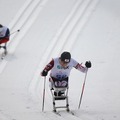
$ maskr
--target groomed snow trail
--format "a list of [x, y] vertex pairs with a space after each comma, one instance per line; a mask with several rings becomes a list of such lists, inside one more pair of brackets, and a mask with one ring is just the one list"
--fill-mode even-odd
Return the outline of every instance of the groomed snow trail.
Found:
[[[9, 27], [11, 31], [11, 33], [19, 29], [20, 29], [19, 35], [16, 31], [16, 33], [11, 35], [10, 37], [10, 41], [7, 46], [8, 46], [8, 50], [10, 54], [13, 54], [15, 51], [18, 45], [26, 34], [30, 28], [31, 25], [33, 24], [42, 8], [43, 8], [44, 4], [48, 1], [47, 0], [41, 1], [42, 0], [37, 0], [31, 1], [33, 0], [27, 0], [24, 5], [19, 11], [16, 16], [13, 20], [9, 25]], [[8, 61], [2, 61], [0, 64], [0, 74], [3, 71]]]
[[[1, 91], [5, 91], [5, 94], [0, 93], [2, 98], [0, 103], [7, 106], [1, 107], [1, 115], [7, 119], [27, 119], [29, 116], [34, 117], [34, 115], [40, 113], [42, 100], [41, 97], [42, 93], [42, 86], [39, 86], [42, 82], [37, 81], [38, 85], [36, 87], [36, 77], [39, 79], [40, 71], [43, 67], [48, 61], [44, 62], [42, 55], [46, 56], [46, 60], [55, 55], [57, 55], [62, 51], [64, 42], [67, 44], [67, 38], [72, 31], [74, 30], [76, 22], [77, 22], [84, 12], [88, 7], [90, 3], [90, 0], [85, 1], [87, 2], [74, 0], [56, 1], [52, 2], [45, 0], [46, 1], [34, 0], [36, 1], [27, 0], [26, 2], [10, 25], [11, 31], [14, 31], [21, 28], [21, 32], [15, 34], [11, 36], [11, 40], [8, 45], [8, 49], [9, 53], [7, 57], [2, 61], [0, 63], [0, 72], [1, 76], [0, 77], [2, 85], [0, 85]], [[55, 52], [59, 51], [56, 53], [52, 52], [50, 57], [47, 52], [48, 51], [54, 49]], [[41, 46], [42, 40], [46, 41], [45, 45]], [[69, 115], [65, 115], [62, 119], [66, 119]], [[14, 107], [9, 101], [15, 102]], [[35, 29], [40, 31], [38, 31], [34, 34]], [[74, 22], [73, 17], [77, 18]], [[29, 96], [29, 92], [33, 93]], [[50, 112], [53, 109], [48, 109]], [[79, 13], [82, 9], [82, 11], [79, 15]], [[61, 14], [55, 14], [59, 12]], [[24, 110], [24, 116], [22, 114]], [[28, 114], [32, 112], [34, 114]], [[39, 55], [39, 50], [41, 52]], [[41, 68], [39, 67], [41, 63]], [[80, 8], [79, 10], [79, 6], [81, 6]], [[63, 34], [66, 33], [67, 35]], [[59, 48], [58, 46], [59, 41]], [[40, 90], [41, 88], [41, 91], [37, 91]], [[67, 27], [70, 26], [70, 28]], [[63, 13], [64, 10], [64, 15]], [[46, 35], [47, 32], [47, 37]], [[49, 98], [49, 93], [48, 96]], [[10, 98], [8, 99], [5, 98]], [[47, 104], [50, 102], [46, 103]]]
[[[119, 80], [120, 76], [118, 68], [119, 63], [119, 54], [120, 48], [119, 43], [120, 33], [119, 35], [120, 27], [120, 21], [118, 16], [120, 16], [120, 12], [119, 1], [109, 0], [103, 1], [105, 0], [26, 0], [24, 4], [16, 15], [11, 22], [8, 23], [12, 33], [13, 32], [18, 29], [21, 29], [21, 32], [12, 35], [8, 47], [9, 55], [2, 61], [0, 61], [0, 120], [38, 120], [42, 119], [47, 120], [79, 120], [108, 120], [119, 120], [120, 118], [119, 97], [120, 99], [119, 84]], [[44, 112], [42, 112], [42, 108], [43, 86], [44, 78], [40, 76], [40, 72], [49, 61], [53, 58], [59, 56], [62, 51], [65, 50], [70, 51], [73, 57], [78, 61], [83, 63], [87, 60], [91, 60], [93, 64], [92, 68], [89, 71], [88, 75], [85, 89], [85, 93], [83, 97], [82, 105], [80, 110], [78, 110], [78, 104], [82, 86], [84, 78], [84, 74], [77, 71], [73, 68], [70, 78], [70, 83], [69, 96], [70, 108], [75, 112], [76, 116], [71, 115], [62, 111], [61, 112], [62, 117], [55, 115], [52, 111], [52, 99], [49, 87], [48, 77], [47, 76], [46, 88], [45, 105]], [[60, 101], [59, 105], [64, 104], [64, 101]], [[5, 0], [1, 2], [9, 3]]]
[[[81, 34], [80, 33], [84, 27], [87, 23], [87, 22], [90, 18], [98, 2], [99, 1], [95, 1], [87, 0], [86, 1], [82, 0], [83, 1], [76, 1], [76, 2], [72, 9], [67, 16], [58, 30], [56, 34], [55, 34], [53, 39], [47, 47], [47, 49], [45, 49], [45, 51], [41, 59], [37, 69], [35, 72], [34, 76], [30, 84], [29, 90], [34, 98], [41, 99], [41, 104], [42, 102], [42, 98], [44, 82], [44, 78], [40, 76], [40, 71], [44, 68], [46, 63], [48, 63], [51, 58], [55, 57], [60, 55], [61, 52], [65, 50], [70, 51], [71, 51], [72, 47], [74, 47], [74, 43], [75, 43], [77, 38], [77, 34]], [[45, 79], [47, 79], [46, 90], [46, 97], [45, 106], [45, 110], [49, 111], [51, 107], [51, 111], [52, 109], [52, 100], [49, 88], [48, 86], [49, 86], [48, 78]], [[78, 107], [76, 106], [77, 107], [72, 107], [72, 109], [76, 109]], [[73, 105], [74, 101], [72, 100], [70, 100]], [[62, 105], [62, 102], [61, 103]], [[64, 102], [63, 103], [64, 105]]]

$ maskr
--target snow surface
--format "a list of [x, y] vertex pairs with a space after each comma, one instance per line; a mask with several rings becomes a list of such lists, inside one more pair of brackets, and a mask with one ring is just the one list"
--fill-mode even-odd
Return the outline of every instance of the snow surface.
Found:
[[[0, 61], [0, 120], [62, 120], [109, 120], [120, 120], [120, 86], [119, 88], [120, 80], [119, 82], [120, 75], [119, 73], [120, 57], [119, 55], [120, 51], [120, 1], [118, 0], [18, 0], [0, 0], [0, 16], [1, 14], [0, 23], [10, 27], [11, 33], [18, 29], [21, 29], [21, 32], [11, 35], [11, 39], [8, 44], [8, 48], [9, 54], [5, 59]], [[43, 90], [44, 82], [44, 78], [40, 76], [40, 72], [49, 61], [53, 58], [60, 55], [64, 50], [70, 51], [73, 58], [80, 62], [84, 64], [86, 60], [92, 60], [92, 68], [88, 71], [85, 89], [80, 109], [78, 109], [79, 100], [83, 82], [85, 75], [74, 69], [72, 70], [69, 83], [70, 84], [69, 93], [69, 97], [70, 109], [75, 112], [76, 116], [70, 115], [61, 111], [62, 117], [60, 117], [51, 112], [52, 110], [52, 97], [49, 88], [48, 78], [47, 76], [46, 89], [44, 113], [42, 110]], [[64, 104], [62, 100], [59, 104]], [[1, 55], [2, 50], [0, 50]]]

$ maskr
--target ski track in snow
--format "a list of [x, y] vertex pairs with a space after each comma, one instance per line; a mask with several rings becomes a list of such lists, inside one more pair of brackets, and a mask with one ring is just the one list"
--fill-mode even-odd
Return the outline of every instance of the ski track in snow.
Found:
[[[74, 120], [105, 120], [102, 115], [105, 114], [100, 111], [92, 111], [76, 110], [77, 107], [75, 101], [70, 97], [69, 101], [70, 103], [70, 109], [74, 110], [76, 117], [66, 112], [61, 111], [61, 116], [56, 115], [52, 112], [52, 99], [48, 85], [49, 84], [47, 81], [46, 85], [45, 108], [44, 107], [45, 112], [41, 112], [42, 103], [43, 87], [44, 78], [40, 76], [40, 72], [49, 61], [52, 58], [60, 55], [61, 52], [65, 50], [70, 51], [76, 46], [76, 42], [78, 38], [84, 29], [87, 25], [90, 18], [95, 9], [98, 4], [99, 0], [65, 0], [64, 2], [60, 1], [56, 2], [57, 1], [51, 2], [48, 0], [26, 0], [26, 1], [13, 20], [9, 25], [10, 28], [13, 32], [20, 28], [22, 30], [18, 33], [11, 35], [11, 40], [8, 45], [8, 52], [9, 50], [8, 56], [6, 56], [4, 60], [0, 60], [0, 72], [1, 78], [5, 78], [5, 73], [9, 73], [6, 79], [2, 79], [4, 85], [6, 84], [5, 89], [1, 84], [0, 86], [1, 92], [0, 92], [1, 96], [0, 105], [0, 120], [37, 120], [41, 119], [48, 120], [67, 120], [65, 119]], [[31, 28], [34, 29], [38, 23], [41, 25], [39, 31], [41, 34], [38, 41], [38, 34], [36, 30], [36, 35], [32, 34], [35, 37], [36, 43], [33, 42], [34, 46], [33, 47], [31, 41], [30, 44], [27, 44], [31, 38]], [[55, 14], [59, 19], [58, 27], [55, 21], [55, 17], [51, 18], [52, 12], [60, 11], [62, 9], [58, 8], [54, 9], [59, 3], [64, 11], [63, 15], [59, 18], [60, 15]], [[108, 117], [112, 120], [118, 120], [117, 112]], [[52, 32], [45, 35], [49, 30], [49, 25], [54, 28], [50, 30], [57, 31], [52, 33]], [[14, 65], [14, 64], [15, 62], [20, 70], [13, 70], [9, 67], [13, 66], [13, 69], [17, 68]], [[14, 103], [13, 107], [8, 101], [10, 101], [6, 99], [9, 98]], [[41, 43], [41, 49], [37, 48], [40, 46], [36, 42]], [[96, 94], [96, 98], [101, 99], [101, 102], [103, 102], [101, 98]], [[9, 74], [13, 74], [18, 71], [14, 77]], [[70, 7], [65, 8], [68, 3]], [[33, 48], [27, 48], [27, 46], [32, 46]], [[44, 43], [41, 39], [45, 38]], [[26, 65], [22, 65], [25, 61]], [[27, 85], [23, 85], [25, 81]], [[4, 95], [2, 91], [6, 91]], [[86, 104], [85, 108], [87, 109], [88, 107]], [[74, 94], [69, 94], [71, 97]], [[26, 60], [22, 58], [25, 56]], [[50, 37], [49, 41], [46, 40]], [[97, 112], [100, 114], [98, 117]], [[52, 11], [46, 11], [50, 9]], [[20, 84], [17, 87], [16, 84]], [[29, 91], [29, 97], [27, 96]], [[5, 96], [7, 97], [5, 100], [4, 98]], [[61, 101], [60, 104], [64, 104]], [[30, 71], [29, 69], [34, 69]], [[54, 20], [55, 26], [53, 23]], [[30, 67], [36, 66], [33, 68]], [[9, 82], [6, 80], [9, 79]], [[41, 37], [43, 34], [43, 38]], [[18, 53], [17, 55], [14, 53]], [[50, 25], [53, 24], [54, 26]], [[16, 104], [19, 103], [20, 105]], [[53, 8], [52, 9], [47, 8]], [[25, 68], [28, 67], [28, 69]], [[26, 76], [25, 74], [26, 71]], [[48, 82], [48, 77], [47, 80]]]
[[[66, 49], [70, 51], [73, 46], [74, 43], [76, 38], [74, 38], [73, 30], [74, 31], [79, 33], [80, 30], [81, 31], [87, 20], [88, 18], [89, 20], [89, 15], [91, 15], [92, 11], [95, 6], [96, 1], [85, 0], [87, 1], [81, 0], [83, 1], [77, 1], [74, 6], [72, 10], [65, 20], [55, 36], [52, 41], [48, 48], [45, 52], [44, 55], [40, 61], [39, 67], [35, 73], [31, 83], [30, 82], [30, 87], [29, 89], [32, 94], [34, 94], [39, 95], [39, 97], [40, 99], [39, 91], [42, 90], [41, 82], [38, 82], [39, 75], [40, 71], [48, 61], [47, 60], [51, 58], [53, 56], [58, 56], [58, 53], [62, 53], [60, 52]], [[40, 3], [42, 2], [38, 0], [32, 1], [28, 0], [30, 1], [27, 1], [19, 12], [16, 17], [9, 26], [10, 26], [11, 30], [14, 31], [17, 29], [21, 29], [21, 32], [17, 34], [12, 35], [10, 43], [8, 45], [8, 50], [11, 55], [14, 54], [15, 51], [17, 47], [28, 30], [37, 17], [40, 11], [44, 5], [47, 1], [43, 3]], [[68, 113], [61, 113], [62, 115], [63, 116], [59, 118], [62, 119], [81, 119], [76, 117], [72, 115], [68, 115]], [[0, 65], [0, 73], [2, 73], [6, 66], [9, 61], [7, 61], [7, 56], [6, 59], [1, 62]], [[70, 43], [69, 48], [65, 47]], [[83, 19], [84, 23], [81, 22]], [[79, 27], [79, 32], [78, 29], [78, 28], [76, 27]], [[37, 93], [35, 93], [36, 91], [37, 88]], [[8, 118], [10, 118], [9, 115], [8, 115]], [[53, 119], [53, 116], [50, 118]], [[31, 20], [28, 19], [32, 18], [31, 19]], [[56, 52], [51, 52], [54, 51]], [[7, 116], [7, 115], [3, 115], [6, 116]], [[89, 14], [88, 12], [89, 10]], [[61, 43], [63, 44], [60, 44]], [[50, 101], [50, 98], [49, 99]]]
[[[44, 54], [41, 61], [40, 59], [40, 62], [38, 68], [36, 71], [32, 81], [31, 84], [30, 88], [32, 92], [37, 89], [38, 89], [39, 92], [41, 88], [41, 83], [39, 79], [40, 70], [42, 70], [47, 62], [54, 56], [56, 56], [60, 55], [61, 52], [65, 50], [71, 51], [71, 49], [73, 46], [76, 40], [76, 38], [74, 34], [74, 32], [78, 32], [82, 31], [83, 26], [85, 25], [90, 16], [98, 1], [85, 0], [87, 1], [81, 0], [83, 1], [77, 1], [72, 10], [65, 20], [60, 28], [56, 34], [54, 38], [50, 44], [47, 48], [47, 49]], [[79, 31], [78, 29], [79, 27]], [[83, 21], [85, 22], [82, 22]]]
[[[17, 35], [17, 33], [13, 34], [10, 38], [11, 39], [9, 43], [8, 44], [8, 50], [10, 54], [13, 54], [15, 51], [18, 45], [21, 41], [25, 35], [26, 33], [30, 28], [30, 27], [36, 19], [44, 5], [47, 1], [47, 0], [42, 1], [40, 0], [27, 0], [24, 5], [20, 10], [14, 19], [9, 25], [9, 27], [11, 31], [15, 31], [19, 29], [20, 29], [20, 31]], [[1, 74], [4, 69], [8, 61], [6, 60], [5, 60], [1, 62], [0, 67], [0, 72]]]

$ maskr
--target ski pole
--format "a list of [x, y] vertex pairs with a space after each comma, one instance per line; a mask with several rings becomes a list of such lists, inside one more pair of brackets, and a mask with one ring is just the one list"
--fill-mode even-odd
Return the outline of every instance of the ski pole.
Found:
[[[15, 33], [18, 32], [20, 32], [20, 29], [19, 29], [15, 31], [8, 35], [10, 36]], [[6, 49], [7, 42], [6, 44], [5, 42], [5, 46], [0, 46], [0, 50], [2, 48]]]
[[43, 92], [43, 96], [42, 109], [42, 113], [44, 111], [44, 107], [45, 95], [45, 89], [46, 81], [46, 77], [44, 77], [44, 85]]
[[78, 109], [80, 109], [81, 104], [82, 100], [82, 98], [85, 86], [86, 80], [88, 69], [87, 70], [87, 71], [85, 75], [83, 84], [82, 89], [82, 90], [79, 103]]
[[15, 31], [10, 34], [11, 35], [17, 32], [20, 32], [20, 29], [19, 29]]

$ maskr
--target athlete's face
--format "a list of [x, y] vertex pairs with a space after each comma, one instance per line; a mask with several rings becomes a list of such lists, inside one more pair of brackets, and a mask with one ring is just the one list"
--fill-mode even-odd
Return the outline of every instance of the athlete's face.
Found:
[[65, 68], [66, 67], [68, 66], [68, 63], [65, 62], [60, 60], [60, 62], [61, 66]]

